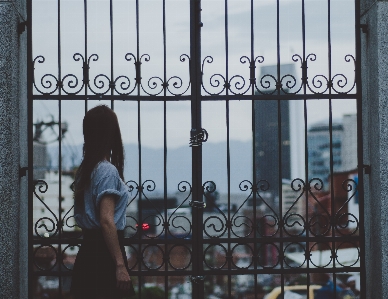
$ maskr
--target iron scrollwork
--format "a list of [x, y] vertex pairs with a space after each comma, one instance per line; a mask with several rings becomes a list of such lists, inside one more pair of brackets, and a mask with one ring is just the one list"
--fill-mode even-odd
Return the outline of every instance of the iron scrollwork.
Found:
[[266, 212], [258, 221], [255, 226], [256, 232], [259, 236], [266, 237], [271, 237], [275, 236], [278, 232], [280, 228], [281, 224], [280, 218], [278, 214], [271, 205], [268, 201], [263, 195], [262, 193], [267, 191], [270, 187], [270, 183], [266, 180], [260, 180], [254, 187], [253, 191], [256, 192], [256, 195], [260, 203], [264, 205]]
[[[225, 233], [228, 227], [228, 222], [225, 213], [220, 210], [217, 206], [210, 207], [207, 205], [208, 207], [212, 209], [209, 216], [204, 220], [204, 232], [207, 237], [212, 238], [218, 238], [222, 237]], [[215, 195], [216, 189], [216, 184], [212, 181], [208, 181], [203, 184], [203, 195], [208, 202], [211, 196]]]
[[192, 223], [188, 216], [180, 214], [179, 211], [189, 198], [191, 195], [192, 190], [191, 189], [191, 185], [186, 181], [181, 181], [178, 185], [178, 191], [182, 193], [188, 193], [184, 199], [174, 210], [170, 215], [165, 223], [166, 228], [170, 236], [177, 239], [184, 239], [190, 236], [192, 229]]
[[[314, 75], [310, 80], [308, 75], [309, 63], [317, 61], [317, 54], [311, 53], [304, 57], [298, 54], [294, 54], [291, 58], [294, 63], [300, 62], [301, 73], [301, 77], [299, 81], [294, 74], [285, 74], [278, 78], [278, 77], [272, 74], [263, 74], [257, 79], [255, 72], [256, 64], [264, 62], [264, 56], [249, 57], [245, 55], [240, 57], [240, 63], [248, 65], [249, 71], [249, 79], [240, 74], [233, 75], [230, 79], [225, 77], [222, 73], [216, 73], [209, 76], [209, 81], [202, 79], [202, 88], [205, 94], [212, 96], [224, 94], [226, 91], [231, 94], [236, 95], [245, 95], [251, 90], [260, 95], [269, 95], [274, 94], [278, 91], [287, 94], [298, 94], [303, 91], [304, 86], [307, 92], [313, 94], [323, 94], [328, 92], [329, 90], [337, 94], [346, 94], [350, 93], [354, 90], [356, 83], [355, 77], [351, 84], [349, 80], [344, 74], [335, 74], [330, 78], [322, 74]], [[208, 54], [202, 61], [202, 75], [205, 76], [205, 64], [213, 64], [214, 58]], [[344, 56], [345, 63], [353, 62], [355, 69], [356, 61], [353, 55], [349, 54]]]
[[[245, 180], [239, 183], [239, 190], [245, 192], [249, 190], [249, 194], [241, 205], [237, 209], [231, 218], [231, 230], [232, 234], [236, 237], [243, 238], [247, 237], [251, 234], [254, 229], [254, 225], [252, 220], [248, 217], [244, 215], [240, 215], [239, 212], [241, 209], [251, 196], [254, 191], [255, 191], [253, 187], [251, 182], [247, 180]], [[243, 235], [239, 235], [239, 233], [237, 229], [242, 227], [246, 229], [243, 231]]]
[[[356, 216], [352, 213], [345, 211], [345, 208], [348, 204], [356, 195], [358, 191], [357, 185], [355, 181], [351, 179], [346, 179], [348, 180], [343, 181], [342, 186], [343, 190], [348, 194], [348, 198], [336, 212], [334, 216], [335, 222], [335, 226], [336, 232], [343, 236], [346, 235], [353, 235], [357, 233], [359, 229], [359, 222]], [[352, 223], [353, 227], [350, 227]]]
[[[146, 215], [142, 215], [141, 219], [136, 215], [132, 213], [127, 214], [127, 225], [125, 229], [130, 239], [140, 235], [152, 239], [156, 239], [165, 234], [177, 239], [185, 239], [191, 235], [192, 227], [192, 223], [188, 216], [179, 212], [189, 199], [191, 195], [191, 185], [186, 181], [181, 181], [178, 185], [178, 191], [185, 196], [182, 202], [175, 208], [171, 210], [167, 210], [167, 215], [165, 218], [165, 211], [156, 206], [145, 191], [151, 192], [155, 190], [156, 186], [155, 182], [152, 180], [146, 180], [140, 185], [134, 181], [130, 180], [126, 184], [131, 195], [128, 205], [134, 204], [134, 200], [140, 200], [147, 203], [147, 206], [151, 208]], [[148, 229], [153, 233], [147, 233]]]
[[[149, 54], [143, 54], [137, 57], [132, 53], [125, 54], [124, 59], [129, 62], [134, 60], [135, 77], [132, 82], [128, 75], [123, 74], [111, 79], [108, 75], [100, 73], [91, 78], [90, 69], [91, 71], [91, 63], [99, 60], [99, 55], [95, 53], [86, 58], [80, 53], [75, 53], [72, 59], [76, 62], [82, 61], [82, 78], [74, 74], [67, 74], [60, 78], [52, 74], [44, 74], [40, 79], [40, 84], [38, 85], [35, 79], [36, 71], [36, 63], [43, 64], [46, 60], [41, 54], [33, 59], [34, 75], [33, 84], [37, 92], [43, 95], [51, 95], [55, 94], [60, 90], [67, 95], [76, 95], [80, 94], [82, 90], [86, 90], [87, 94], [98, 95], [102, 96], [112, 92], [121, 95], [132, 95], [139, 87], [146, 95], [155, 96], [159, 95], [164, 91], [168, 94], [179, 96], [187, 93], [191, 85], [190, 72], [188, 72], [188, 82], [184, 85], [184, 80], [180, 77], [175, 75], [164, 79], [158, 76], [153, 76], [148, 79], [145, 87], [142, 76], [142, 63], [149, 62], [151, 58]], [[183, 63], [188, 62], [188, 69], [190, 69], [190, 57], [186, 54], [180, 54], [179, 61]]]
[[[55, 214], [44, 201], [42, 197], [38, 195], [36, 188], [38, 187], [39, 192], [43, 194], [47, 192], [48, 188], [48, 183], [42, 180], [38, 180], [34, 182], [34, 194], [37, 199], [43, 204], [47, 211], [49, 211], [53, 218], [47, 217], [42, 217], [38, 219], [35, 223], [34, 228], [36, 236], [40, 238], [53, 238], [57, 234], [60, 227], [60, 223], [58, 218]], [[51, 228], [46, 225], [46, 221], [50, 222]]]

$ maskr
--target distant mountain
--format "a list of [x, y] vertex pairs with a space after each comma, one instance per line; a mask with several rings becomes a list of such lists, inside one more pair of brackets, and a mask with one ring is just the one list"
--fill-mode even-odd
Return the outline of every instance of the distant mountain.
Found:
[[[125, 175], [125, 180], [139, 181], [139, 166], [141, 167], [141, 181], [152, 180], [156, 183], [155, 192], [163, 192], [164, 188], [164, 150], [145, 147], [141, 147], [141, 165], [139, 165], [139, 156], [138, 146], [133, 144], [125, 144], [124, 146], [126, 157]], [[226, 194], [228, 189], [227, 166], [227, 149], [226, 142], [220, 143], [204, 143], [202, 148], [203, 150], [203, 182], [210, 181], [215, 182], [219, 193]], [[244, 180], [251, 180], [252, 176], [252, 144], [249, 142], [231, 141], [229, 154], [230, 158], [230, 189], [231, 193], [235, 193], [239, 191], [239, 183]], [[169, 193], [178, 191], [178, 183], [185, 180], [191, 184], [192, 169], [191, 152], [191, 148], [188, 146], [174, 149], [168, 149], [166, 156], [167, 188]], [[62, 165], [63, 169], [69, 169], [74, 165], [79, 165], [82, 155], [82, 145], [78, 145], [73, 147], [63, 146], [62, 151]], [[58, 167], [58, 146], [54, 145], [48, 146], [49, 166], [54, 169]]]

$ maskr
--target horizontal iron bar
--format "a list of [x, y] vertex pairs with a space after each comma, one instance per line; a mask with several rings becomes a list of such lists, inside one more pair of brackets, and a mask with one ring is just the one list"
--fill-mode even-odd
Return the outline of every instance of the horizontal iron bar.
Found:
[[[355, 243], [361, 241], [359, 236], [323, 237], [317, 237], [269, 237], [257, 238], [256, 241], [258, 244], [283, 243], [330, 243], [334, 242], [338, 243], [342, 242], [344, 243], [348, 242]], [[190, 239], [134, 239], [124, 238], [123, 243], [125, 246], [142, 244], [147, 245], [167, 244], [176, 245], [191, 245], [193, 241]], [[202, 241], [204, 245], [211, 244], [225, 244], [230, 243], [247, 244], [251, 244], [255, 242], [255, 239], [251, 238], [216, 238], [212, 239], [203, 239]], [[74, 245], [82, 244], [82, 239], [77, 240], [71, 239], [64, 239], [60, 240], [56, 239], [46, 239], [38, 240], [36, 239], [32, 241], [34, 245]]]
[[204, 101], [228, 100], [307, 100], [328, 99], [356, 99], [357, 94], [330, 94], [332, 95], [326, 94], [287, 94], [255, 95], [250, 95], [219, 95], [205, 96], [201, 96], [201, 100]]
[[278, 268], [274, 269], [270, 268], [261, 268], [256, 270], [254, 269], [234, 269], [230, 270], [226, 269], [215, 269], [209, 270], [205, 269], [203, 275], [237, 275], [272, 274], [305, 274], [310, 273], [308, 274], [315, 273], [349, 273], [347, 272], [357, 273], [361, 271], [361, 267], [346, 267], [338, 268], [328, 267], [326, 268], [290, 268], [282, 269]]
[[[266, 274], [287, 274], [328, 273], [357, 273], [361, 271], [361, 267], [344, 267], [338, 268], [328, 267], [326, 268], [288, 268], [284, 269], [276, 268], [275, 269], [271, 268], [249, 269], [204, 269], [203, 274], [206, 275], [243, 275]], [[130, 270], [129, 272], [130, 276], [140, 276], [144, 277], [149, 276], [188, 276], [192, 275], [192, 270], [174, 270], [170, 271], [160, 270], [150, 270], [136, 271]], [[43, 270], [41, 271], [34, 271], [33, 275], [37, 277], [42, 276], [59, 276], [57, 277], [71, 276], [73, 272], [68, 270], [60, 271], [56, 271]]]
[[[211, 101], [234, 100], [307, 100], [330, 99], [351, 99], [355, 100], [357, 98], [357, 94], [281, 94], [279, 95], [275, 94], [269, 95], [222, 95], [200, 96], [201, 101]], [[87, 95], [89, 96], [81, 95], [33, 95], [33, 100], [106, 100], [129, 101], [185, 101], [189, 101], [192, 99], [192, 95], [169, 96], [150, 96], [146, 95], [142, 96], [109, 95]]]
[[146, 101], [184, 101], [182, 100], [190, 101], [192, 97], [190, 95], [170, 96], [148, 96], [150, 95], [139, 96], [135, 95], [131, 96], [121, 95], [87, 95], [89, 96], [81, 95], [34, 95], [32, 100], [92, 100], [106, 100], [129, 101], [139, 101], [137, 100]]
[[[123, 243], [124, 246], [143, 244], [148, 245], [150, 244], [155, 245], [169, 244], [173, 245], [175, 244], [188, 245], [192, 245], [192, 239], [140, 239], [142, 240], [136, 239], [124, 238]], [[71, 245], [75, 246], [79, 244], [82, 245], [83, 241], [82, 239], [44, 239], [38, 240], [40, 239], [33, 239], [33, 245]]]
[[[150, 276], [188, 276], [193, 275], [192, 270], [175, 270], [167, 271], [163, 270], [147, 270], [137, 271], [129, 270], [130, 277], [131, 276], [143, 276], [141, 277]], [[57, 270], [36, 270], [33, 272], [33, 276], [37, 277], [42, 276], [54, 276], [63, 277], [72, 276], [72, 271], [68, 270], [59, 271]]]
[[[264, 244], [269, 243], [296, 243], [315, 242], [319, 243], [332, 242], [356, 242], [360, 241], [359, 236], [353, 236], [331, 237], [332, 236], [324, 237], [289, 237], [267, 237], [259, 238], [261, 237], [256, 238], [256, 242], [256, 243], [260, 243]], [[203, 239], [203, 243], [206, 244], [233, 243], [248, 244], [255, 242], [254, 238], [217, 238], [212, 239]]]

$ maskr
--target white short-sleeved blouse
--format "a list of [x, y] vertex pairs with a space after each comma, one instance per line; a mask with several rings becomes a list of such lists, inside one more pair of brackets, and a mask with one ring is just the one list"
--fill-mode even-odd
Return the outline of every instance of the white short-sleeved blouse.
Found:
[[84, 192], [84, 208], [75, 205], [74, 216], [77, 223], [82, 229], [98, 229], [101, 227], [100, 220], [100, 210], [99, 208], [100, 202], [104, 195], [114, 195], [116, 202], [114, 216], [114, 220], [117, 230], [124, 230], [126, 223], [126, 209], [128, 202], [129, 196], [127, 187], [120, 177], [117, 168], [109, 162], [104, 160], [97, 164], [91, 175], [91, 180], [89, 185]]

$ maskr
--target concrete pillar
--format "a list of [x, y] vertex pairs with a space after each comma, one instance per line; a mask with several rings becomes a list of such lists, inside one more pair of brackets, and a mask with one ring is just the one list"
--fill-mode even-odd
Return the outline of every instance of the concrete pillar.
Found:
[[0, 298], [27, 298], [28, 280], [28, 253], [27, 234], [28, 230], [27, 215], [27, 177], [19, 179], [19, 166], [27, 166], [27, 131], [26, 60], [26, 48], [27, 44], [26, 33], [18, 34], [18, 24], [26, 19], [25, 1], [1, 0], [0, 5]]
[[388, 1], [361, 0], [361, 24], [368, 24], [367, 33], [362, 33], [361, 41], [362, 46], [363, 122], [364, 154], [364, 163], [371, 165], [371, 175], [365, 175], [365, 223], [366, 245], [366, 277], [367, 293], [366, 298], [388, 298]]

